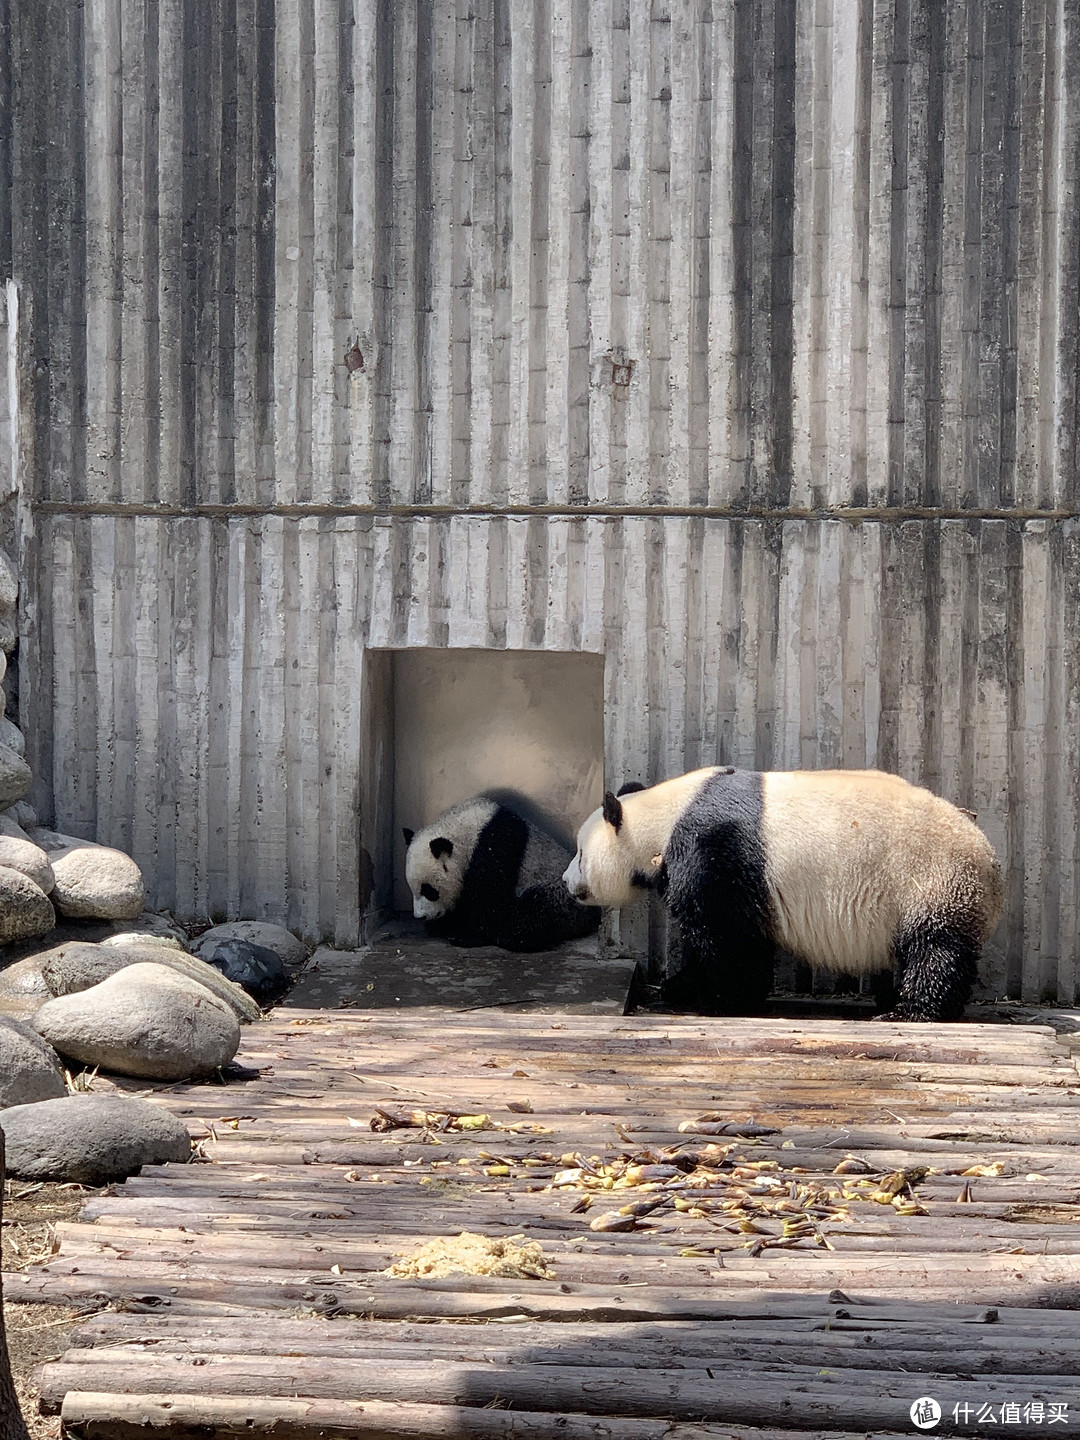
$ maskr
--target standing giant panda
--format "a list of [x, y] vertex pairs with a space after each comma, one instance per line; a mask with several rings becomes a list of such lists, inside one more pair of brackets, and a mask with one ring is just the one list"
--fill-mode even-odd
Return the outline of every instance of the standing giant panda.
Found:
[[540, 816], [525, 798], [510, 792], [488, 792], [459, 803], [419, 832], [406, 829], [406, 877], [413, 896], [414, 915], [426, 921], [429, 932], [460, 946], [493, 945], [515, 952], [544, 951], [570, 939], [596, 932], [601, 910], [576, 903], [569, 895], [560, 877], [572, 850], [543, 827]]
[[571, 893], [582, 902], [615, 907], [631, 905], [652, 888], [662, 893], [687, 942], [688, 964], [662, 991], [665, 1002], [710, 1013], [759, 1013], [771, 988], [774, 951], [779, 948], [810, 965], [856, 976], [900, 967], [899, 1001], [886, 1018], [896, 1020], [952, 1020], [961, 1017], [975, 980], [980, 949], [999, 919], [1003, 902], [1002, 874], [991, 845], [970, 818], [955, 806], [893, 775], [872, 771], [745, 772], [711, 766], [647, 788], [626, 787], [619, 798], [610, 793], [579, 830], [577, 854], [563, 876]]

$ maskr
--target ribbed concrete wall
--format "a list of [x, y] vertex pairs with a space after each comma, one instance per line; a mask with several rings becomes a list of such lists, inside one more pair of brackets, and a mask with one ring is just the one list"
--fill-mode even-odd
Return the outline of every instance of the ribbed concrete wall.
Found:
[[764, 0], [637, 4], [630, 0], [209, 0], [198, 6], [130, 0], [0, 0], [0, 72], [14, 76], [13, 127], [0, 126], [0, 174], [13, 176], [0, 253], [17, 282], [25, 568], [22, 704], [42, 806], [62, 827], [133, 848], [161, 905], [280, 916], [311, 934], [357, 934], [363, 761], [360, 708], [365, 646], [453, 645], [594, 650], [605, 654], [609, 778], [652, 778], [711, 759], [769, 766], [875, 763], [907, 773], [976, 810], [1009, 867], [1009, 914], [989, 988], [1072, 1001], [1079, 950], [1080, 465], [1080, 3], [1076, 0]]

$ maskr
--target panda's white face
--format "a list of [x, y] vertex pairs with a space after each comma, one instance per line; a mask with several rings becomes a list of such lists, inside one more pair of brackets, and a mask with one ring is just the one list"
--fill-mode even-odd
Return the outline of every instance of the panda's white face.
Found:
[[479, 796], [457, 804], [419, 832], [404, 831], [407, 844], [405, 860], [406, 879], [413, 896], [413, 912], [416, 919], [432, 920], [439, 919], [454, 909], [460, 898], [467, 870], [481, 833], [496, 811], [497, 805], [487, 797]]
[[636, 845], [621, 817], [618, 829], [605, 814], [602, 806], [585, 821], [578, 832], [577, 853], [562, 877], [572, 896], [583, 904], [614, 908], [630, 906], [643, 899], [647, 891]]
[[414, 918], [428, 920], [440, 918], [453, 908], [459, 898], [462, 882], [461, 848], [446, 836], [432, 836], [425, 831], [410, 840], [406, 854], [406, 878], [413, 896]]
[[619, 909], [640, 902], [655, 884], [663, 866], [663, 856], [676, 820], [706, 780], [716, 773], [716, 767], [708, 767], [647, 788], [625, 786], [619, 797], [607, 792], [603, 805], [584, 822], [578, 833], [577, 854], [562, 877], [573, 895], [583, 903]]

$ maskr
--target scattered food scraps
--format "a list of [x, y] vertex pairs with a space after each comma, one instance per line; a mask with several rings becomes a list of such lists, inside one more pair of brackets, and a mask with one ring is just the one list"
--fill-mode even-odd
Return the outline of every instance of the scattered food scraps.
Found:
[[538, 1242], [525, 1240], [523, 1235], [497, 1239], [463, 1231], [458, 1237], [437, 1238], [423, 1245], [411, 1256], [392, 1265], [383, 1273], [392, 1278], [444, 1277], [457, 1273], [512, 1279], [554, 1279], [555, 1275], [548, 1265], [541, 1246]]
[[777, 1134], [777, 1129], [773, 1127], [758, 1125], [751, 1119], [745, 1122], [739, 1122], [727, 1119], [718, 1112], [707, 1112], [696, 1119], [681, 1122], [678, 1128], [680, 1133], [697, 1133], [715, 1135], [730, 1135], [742, 1138], [751, 1138]]

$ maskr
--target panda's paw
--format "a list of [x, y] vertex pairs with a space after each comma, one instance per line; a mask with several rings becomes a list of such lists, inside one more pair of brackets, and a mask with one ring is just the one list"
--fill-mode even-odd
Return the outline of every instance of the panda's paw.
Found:
[[937, 1021], [942, 1018], [916, 1006], [909, 1006], [901, 1004], [891, 1010], [877, 1014], [871, 1018], [875, 1021], [884, 1022], [919, 1022], [923, 1023]]

